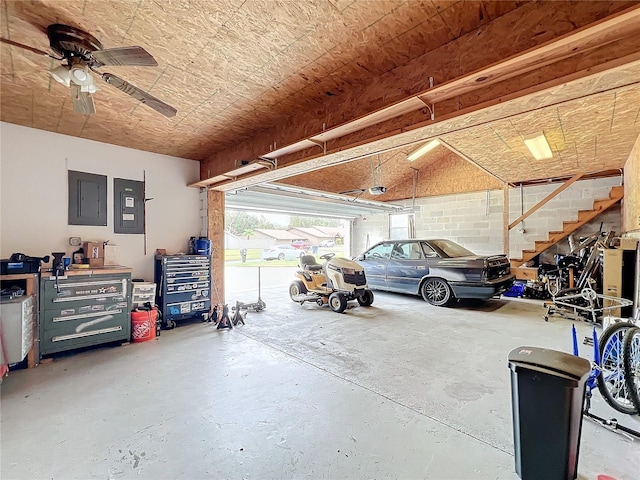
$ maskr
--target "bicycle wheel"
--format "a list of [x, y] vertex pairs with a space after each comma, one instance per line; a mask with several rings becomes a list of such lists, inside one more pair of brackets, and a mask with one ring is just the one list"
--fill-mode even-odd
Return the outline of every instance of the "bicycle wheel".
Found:
[[640, 412], [640, 328], [634, 327], [627, 330], [623, 343], [623, 358], [625, 379], [630, 398], [634, 404], [637, 412]]
[[635, 326], [627, 322], [621, 322], [612, 325], [604, 331], [599, 343], [599, 347], [601, 360], [600, 369], [600, 373], [597, 378], [599, 390], [609, 405], [618, 411], [627, 414], [636, 414], [637, 410], [629, 395], [629, 391], [625, 379], [623, 357], [623, 340], [628, 329]]

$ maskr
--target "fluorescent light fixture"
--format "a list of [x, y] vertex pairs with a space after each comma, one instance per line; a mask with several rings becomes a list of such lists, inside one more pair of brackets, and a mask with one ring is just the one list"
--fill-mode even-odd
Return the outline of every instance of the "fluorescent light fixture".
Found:
[[553, 154], [544, 134], [545, 133], [540, 132], [525, 138], [524, 142], [527, 147], [536, 160], [543, 160], [552, 158]]
[[440, 145], [440, 141], [438, 139], [434, 139], [412, 152], [407, 156], [407, 161], [414, 161], [435, 148]]

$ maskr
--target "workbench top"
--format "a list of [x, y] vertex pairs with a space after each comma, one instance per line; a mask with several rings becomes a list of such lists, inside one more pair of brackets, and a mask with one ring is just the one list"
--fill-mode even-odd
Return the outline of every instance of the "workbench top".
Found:
[[[95, 267], [91, 267], [84, 269], [70, 269], [65, 271], [64, 277], [69, 277], [85, 275], [98, 275], [113, 274], [130, 273], [132, 272], [132, 268], [124, 266], [112, 265], [114, 266]], [[55, 276], [51, 271], [41, 271], [41, 278], [51, 278]]]

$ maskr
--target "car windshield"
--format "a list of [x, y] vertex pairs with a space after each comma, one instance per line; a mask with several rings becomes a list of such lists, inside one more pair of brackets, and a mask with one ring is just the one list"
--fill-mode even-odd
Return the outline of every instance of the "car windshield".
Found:
[[462, 257], [475, 255], [474, 253], [459, 245], [449, 240], [430, 240], [429, 243], [432, 246], [442, 254], [442, 256], [450, 258]]

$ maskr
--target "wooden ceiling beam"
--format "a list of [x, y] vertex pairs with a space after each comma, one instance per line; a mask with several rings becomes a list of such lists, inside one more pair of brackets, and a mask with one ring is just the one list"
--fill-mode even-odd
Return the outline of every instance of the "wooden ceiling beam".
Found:
[[560, 37], [501, 62], [497, 62], [487, 67], [436, 87], [418, 95], [427, 104], [437, 103], [488, 86], [516, 77], [551, 64], [634, 35], [640, 35], [640, 5], [629, 9]]
[[296, 162], [248, 179], [242, 179], [222, 185], [216, 185], [214, 189], [231, 190], [249, 186], [266, 181], [276, 181], [285, 178], [372, 155], [397, 148], [407, 147], [434, 137], [441, 137], [446, 141], [447, 135], [503, 119], [511, 118], [523, 113], [569, 103], [578, 98], [593, 97], [620, 90], [639, 83], [640, 73], [640, 53], [631, 56], [605, 63], [596, 68], [591, 68], [558, 78], [544, 84], [531, 87], [441, 117], [434, 122], [424, 122], [405, 129], [401, 129], [382, 135], [354, 142], [335, 149], [328, 150], [326, 154], [310, 154]]
[[[504, 85], [506, 80], [516, 79], [524, 74], [570, 57], [587, 53], [592, 50], [628, 37], [640, 38], [640, 5], [639, 5], [582, 28], [502, 61], [427, 90], [363, 116], [311, 135], [265, 153], [258, 154], [257, 157], [279, 159], [279, 166], [285, 166], [290, 163], [299, 161], [294, 154], [290, 159], [283, 156], [307, 151], [311, 143], [324, 143], [337, 140], [425, 108], [425, 104], [434, 104], [500, 83]], [[223, 152], [202, 163], [200, 184], [228, 169], [230, 159], [229, 152]], [[295, 129], [285, 133], [290, 137], [296, 137], [296, 130], [305, 131], [307, 125], [300, 125]], [[612, 48], [611, 54], [615, 57], [616, 49]], [[589, 74], [588, 69], [584, 69], [585, 75]], [[581, 57], [579, 64], [585, 63]], [[256, 139], [252, 139], [253, 144], [257, 144]], [[241, 145], [236, 151], [244, 149]], [[202, 178], [205, 171], [209, 174]]]

